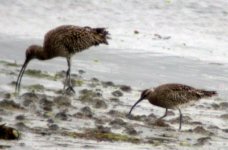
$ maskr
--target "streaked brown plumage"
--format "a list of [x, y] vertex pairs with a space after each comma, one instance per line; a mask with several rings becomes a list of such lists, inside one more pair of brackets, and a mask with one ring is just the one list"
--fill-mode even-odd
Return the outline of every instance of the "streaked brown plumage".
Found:
[[26, 51], [26, 58], [24, 63], [19, 74], [16, 85], [16, 94], [20, 89], [20, 85], [22, 77], [28, 63], [33, 59], [46, 60], [51, 59], [57, 57], [65, 57], [67, 60], [68, 65], [68, 69], [66, 73], [66, 81], [64, 85], [64, 91], [67, 83], [68, 85], [68, 89], [74, 92], [74, 91], [71, 84], [71, 78], [70, 74], [71, 70], [71, 56], [76, 53], [84, 50], [92, 46], [96, 46], [100, 44], [108, 44], [107, 39], [109, 39], [108, 35], [109, 35], [105, 28], [100, 28], [82, 27], [71, 25], [63, 25], [51, 30], [47, 32], [44, 38], [43, 47], [38, 45], [30, 45]]
[[133, 105], [128, 115], [129, 116], [136, 105], [140, 102], [145, 99], [148, 99], [151, 104], [164, 108], [167, 108], [165, 113], [162, 117], [158, 118], [161, 119], [167, 116], [167, 110], [170, 109], [178, 109], [180, 114], [179, 130], [181, 130], [182, 116], [182, 114], [180, 108], [181, 106], [186, 105], [192, 102], [198, 101], [199, 99], [213, 96], [217, 94], [216, 91], [208, 91], [200, 89], [197, 89], [187, 85], [181, 84], [164, 84], [152, 89], [147, 89], [142, 92], [141, 95], [140, 99]]

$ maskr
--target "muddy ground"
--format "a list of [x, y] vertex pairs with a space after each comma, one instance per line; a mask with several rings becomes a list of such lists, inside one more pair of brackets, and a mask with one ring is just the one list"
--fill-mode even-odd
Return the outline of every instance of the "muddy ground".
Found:
[[[15, 141], [0, 140], [0, 148], [5, 149], [73, 149], [77, 148], [84, 149], [114, 149], [118, 146], [118, 149], [149, 149], [153, 148], [162, 149], [196, 149], [209, 148], [226, 149], [228, 146], [228, 127], [226, 126], [228, 122], [228, 102], [218, 97], [208, 100], [203, 100], [194, 106], [190, 106], [188, 113], [183, 112], [184, 118], [183, 129], [180, 133], [178, 130], [178, 111], [169, 110], [169, 115], [166, 119], [158, 121], [157, 118], [164, 114], [164, 110], [154, 106], [144, 108], [141, 104], [133, 111], [131, 119], [126, 117], [131, 106], [139, 97], [141, 89], [137, 89], [127, 85], [117, 84], [112, 81], [102, 81], [95, 77], [89, 78], [85, 78], [86, 71], [79, 69], [77, 74], [72, 74], [73, 83], [76, 94], [69, 93], [63, 96], [62, 86], [65, 76], [65, 71], [56, 72], [56, 73], [33, 69], [27, 69], [21, 84], [21, 90], [19, 95], [15, 95], [14, 91], [16, 78], [20, 69], [21, 65], [10, 61], [0, 60], [0, 76], [3, 84], [0, 90], [0, 124], [4, 124], [16, 128], [20, 133], [20, 138]], [[197, 111], [202, 118], [195, 117], [193, 111]], [[48, 84], [56, 84], [55, 88], [48, 86]], [[146, 100], [143, 105], [150, 105]], [[40, 83], [33, 83], [33, 81], [40, 81]]]

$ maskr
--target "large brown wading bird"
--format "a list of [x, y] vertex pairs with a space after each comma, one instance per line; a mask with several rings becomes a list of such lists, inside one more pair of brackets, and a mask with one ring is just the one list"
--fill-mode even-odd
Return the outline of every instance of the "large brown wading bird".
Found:
[[27, 48], [26, 53], [26, 57], [23, 65], [18, 76], [16, 84], [16, 93], [19, 93], [21, 80], [27, 65], [33, 59], [46, 60], [51, 59], [57, 57], [64, 57], [67, 59], [68, 69], [66, 73], [66, 79], [64, 85], [64, 91], [70, 90], [71, 91], [75, 93], [75, 92], [72, 86], [71, 79], [71, 58], [74, 54], [82, 51], [92, 46], [97, 46], [100, 44], [104, 44], [108, 45], [107, 39], [109, 39], [109, 35], [108, 30], [107, 32], [105, 28], [100, 28], [82, 27], [71, 25], [63, 25], [51, 30], [47, 32], [44, 38], [43, 46], [36, 45], [32, 45]]
[[143, 91], [142, 91], [140, 99], [133, 105], [128, 115], [129, 118], [130, 116], [132, 111], [136, 105], [140, 102], [145, 99], [149, 100], [150, 103], [156, 106], [158, 106], [166, 109], [165, 113], [162, 117], [158, 118], [161, 119], [167, 116], [167, 113], [168, 109], [178, 109], [180, 114], [179, 121], [179, 130], [181, 130], [182, 119], [181, 106], [188, 105], [192, 104], [192, 102], [195, 102], [202, 98], [212, 97], [213, 96], [217, 94], [217, 92], [215, 91], [208, 91], [200, 89], [197, 89], [187, 85], [179, 84], [164, 84], [152, 89], [147, 89]]

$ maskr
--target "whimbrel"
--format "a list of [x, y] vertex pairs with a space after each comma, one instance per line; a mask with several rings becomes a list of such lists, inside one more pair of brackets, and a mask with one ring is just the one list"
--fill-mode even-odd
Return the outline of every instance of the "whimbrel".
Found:
[[[43, 46], [36, 45], [32, 45], [27, 48], [26, 53], [26, 57], [23, 65], [18, 76], [16, 84], [16, 93], [19, 93], [21, 80], [28, 63], [33, 59], [46, 60], [51, 59], [57, 57], [64, 57], [67, 59], [68, 69], [66, 73], [66, 79], [64, 85], [64, 92], [66, 88], [66, 90], [71, 90], [69, 91], [75, 92], [72, 86], [71, 79], [71, 58], [73, 54], [80, 52], [92, 46], [96, 46], [100, 44], [106, 44], [108, 45], [107, 39], [109, 39], [109, 35], [108, 30], [107, 32], [105, 28], [100, 28], [82, 27], [71, 25], [63, 25], [51, 30], [47, 32], [44, 38]], [[65, 87], [68, 86], [67, 88]]]
[[142, 91], [140, 99], [133, 105], [128, 115], [129, 116], [136, 105], [143, 100], [146, 99], [152, 104], [166, 109], [165, 113], [162, 117], [158, 118], [161, 119], [167, 116], [167, 113], [168, 109], [178, 109], [180, 114], [179, 121], [179, 130], [181, 130], [182, 119], [181, 106], [191, 104], [189, 103], [197, 101], [202, 98], [210, 97], [217, 94], [217, 92], [215, 91], [210, 91], [199, 89], [194, 88], [190, 86], [182, 84], [164, 84], [152, 89], [147, 89], [143, 91]]

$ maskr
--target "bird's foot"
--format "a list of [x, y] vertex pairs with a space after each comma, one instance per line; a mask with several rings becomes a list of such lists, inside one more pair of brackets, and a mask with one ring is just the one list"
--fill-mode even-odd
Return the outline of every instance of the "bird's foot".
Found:
[[132, 116], [131, 114], [127, 114], [126, 116], [129, 120], [130, 118], [131, 120]]
[[68, 86], [64, 92], [64, 94], [71, 95], [71, 94], [75, 94], [76, 93], [73, 87], [71, 86], [69, 86], [69, 88]]

